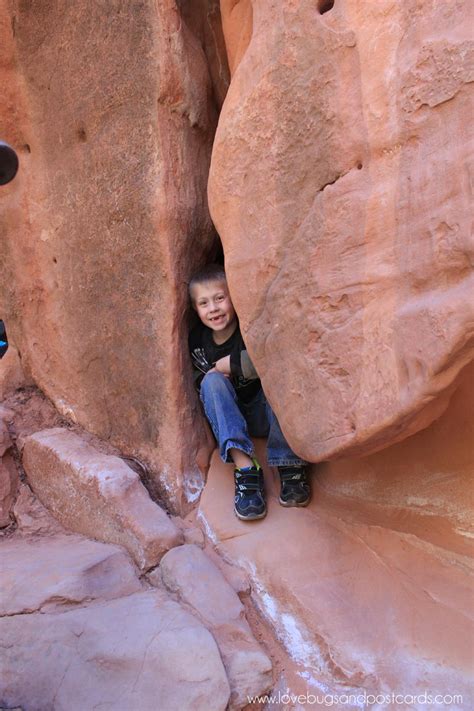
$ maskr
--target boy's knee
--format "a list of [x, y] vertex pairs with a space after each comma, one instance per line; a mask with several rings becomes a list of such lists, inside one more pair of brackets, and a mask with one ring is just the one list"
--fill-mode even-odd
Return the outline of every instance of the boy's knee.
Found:
[[200, 391], [202, 400], [203, 395], [224, 390], [233, 389], [229, 379], [221, 373], [213, 371], [206, 374], [201, 382]]

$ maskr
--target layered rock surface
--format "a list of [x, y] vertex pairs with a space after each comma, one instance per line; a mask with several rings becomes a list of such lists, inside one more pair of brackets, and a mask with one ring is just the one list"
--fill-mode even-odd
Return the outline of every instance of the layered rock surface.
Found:
[[[223, 464], [215, 453], [198, 516], [222, 556], [249, 571], [253, 599], [270, 622], [295, 664], [296, 672], [291, 688], [318, 693], [389, 693], [458, 693], [464, 700], [448, 706], [461, 710], [472, 707], [471, 669], [473, 629], [472, 620], [472, 486], [474, 427], [470, 414], [474, 405], [473, 370], [464, 378], [446, 413], [426, 430], [382, 452], [360, 459], [341, 460], [313, 467], [313, 499], [308, 509], [285, 509], [278, 505], [277, 472], [265, 471], [269, 508], [267, 518], [249, 525], [234, 518], [232, 466]], [[261, 463], [265, 460], [263, 441], [258, 453]]]
[[283, 429], [296, 453], [312, 461], [366, 453], [385, 447], [429, 425], [445, 409], [461, 369], [473, 358], [473, 244], [470, 238], [470, 198], [467, 177], [471, 151], [465, 140], [472, 116], [468, 82], [474, 80], [468, 2], [447, 3], [437, 0], [398, 4], [385, 0], [370, 5], [354, 0], [319, 3], [309, 0], [252, 3], [253, 14], [246, 11], [248, 1], [223, 3], [224, 31], [234, 73], [220, 119], [213, 151], [209, 187], [211, 213], [223, 242], [230, 288], [247, 345]]
[[0, 195], [2, 259], [0, 309], [12, 343], [18, 347], [26, 373], [47, 393], [61, 413], [129, 453], [147, 461], [155, 475], [156, 491], [166, 495], [174, 509], [185, 507], [199, 495], [209, 450], [197, 409], [184, 348], [186, 336], [187, 278], [213, 247], [215, 234], [207, 208], [206, 185], [217, 112], [228, 84], [217, 0], [195, 4], [188, 27], [180, 12], [181, 3], [148, 1], [128, 8], [118, 1], [101, 5], [88, 1], [64, 5], [0, 1], [0, 92], [3, 96], [0, 134], [20, 152], [20, 170], [14, 182], [3, 187]]

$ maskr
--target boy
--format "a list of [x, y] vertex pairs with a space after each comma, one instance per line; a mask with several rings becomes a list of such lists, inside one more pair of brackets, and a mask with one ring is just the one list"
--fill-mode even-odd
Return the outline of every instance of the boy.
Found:
[[190, 298], [201, 322], [190, 333], [189, 346], [193, 363], [195, 382], [199, 389], [205, 413], [216, 438], [223, 461], [235, 463], [235, 487], [234, 510], [239, 519], [248, 520], [264, 518], [266, 513], [263, 473], [255, 457], [251, 436], [268, 437], [267, 450], [269, 466], [278, 466], [281, 485], [279, 502], [284, 506], [306, 506], [310, 499], [310, 488], [306, 478], [305, 463], [291, 451], [282, 433], [277, 420], [266, 400], [257, 374], [251, 362], [241, 335], [236, 314], [229, 295], [224, 268], [216, 263], [206, 266], [193, 276], [189, 285]]

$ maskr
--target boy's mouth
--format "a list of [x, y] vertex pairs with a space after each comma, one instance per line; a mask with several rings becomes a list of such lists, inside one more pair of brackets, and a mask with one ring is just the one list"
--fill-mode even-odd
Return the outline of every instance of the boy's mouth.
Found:
[[220, 315], [212, 317], [210, 317], [210, 320], [213, 322], [218, 322], [225, 318], [223, 314]]

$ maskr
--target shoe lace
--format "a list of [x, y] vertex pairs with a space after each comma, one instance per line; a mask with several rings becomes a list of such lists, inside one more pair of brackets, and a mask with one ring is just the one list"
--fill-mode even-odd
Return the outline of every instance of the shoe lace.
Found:
[[260, 471], [254, 472], [244, 472], [236, 470], [235, 474], [236, 482], [236, 487], [241, 493], [252, 491], [260, 491], [262, 487], [261, 475]]

